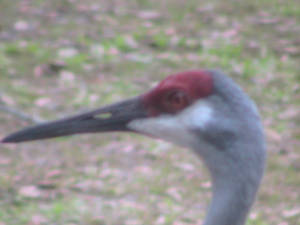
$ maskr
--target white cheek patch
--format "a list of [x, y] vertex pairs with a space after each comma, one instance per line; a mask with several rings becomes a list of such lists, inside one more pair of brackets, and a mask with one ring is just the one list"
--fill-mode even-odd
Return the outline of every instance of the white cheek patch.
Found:
[[163, 116], [155, 117], [154, 118], [138, 119], [131, 121], [128, 125], [128, 127], [132, 129], [140, 132], [144, 134], [147, 134], [153, 137], [165, 140], [182, 146], [186, 146], [184, 140], [188, 140], [189, 139], [189, 135], [185, 129], [177, 122], [177, 119], [172, 116], [166, 115]]
[[201, 129], [203, 130], [212, 119], [213, 117], [213, 110], [211, 106], [206, 102], [199, 100], [199, 101], [195, 103], [191, 106], [186, 109], [178, 115], [178, 117], [182, 124], [183, 124], [188, 128], [196, 128]]
[[163, 115], [156, 117], [141, 119], [137, 119], [132, 121], [127, 125], [130, 129], [161, 139], [174, 143], [181, 146], [190, 147], [195, 141], [195, 137], [191, 130], [196, 129], [204, 130], [206, 126], [212, 118], [213, 110], [207, 103], [202, 101], [199, 101], [194, 104], [181, 112], [181, 113], [174, 115]]

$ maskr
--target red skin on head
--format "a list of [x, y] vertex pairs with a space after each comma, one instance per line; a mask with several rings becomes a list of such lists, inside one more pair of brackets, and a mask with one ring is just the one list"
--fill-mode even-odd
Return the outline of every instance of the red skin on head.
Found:
[[142, 96], [142, 100], [150, 116], [156, 116], [162, 113], [176, 113], [180, 111], [198, 99], [208, 96], [212, 93], [213, 86], [213, 82], [212, 77], [210, 73], [204, 70], [192, 70], [170, 75], [162, 81], [153, 89], [149, 91], [149, 92]]

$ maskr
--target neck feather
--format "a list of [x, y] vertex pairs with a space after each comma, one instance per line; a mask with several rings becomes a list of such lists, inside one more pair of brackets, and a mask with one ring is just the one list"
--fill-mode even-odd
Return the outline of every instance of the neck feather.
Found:
[[263, 173], [264, 168], [262, 160], [254, 166], [247, 159], [247, 161], [230, 164], [224, 167], [219, 167], [213, 164], [215, 166], [209, 168], [213, 184], [213, 196], [204, 225], [244, 225], [249, 211], [255, 199], [257, 191], [258, 190]]
[[250, 188], [248, 184], [244, 183], [236, 184], [234, 179], [227, 178], [214, 181], [213, 192], [213, 196], [204, 225], [244, 225], [249, 211], [253, 202], [255, 198], [256, 190], [254, 187]]
[[201, 151], [202, 158], [210, 173], [213, 186], [212, 190], [213, 194], [212, 200], [205, 220], [204, 225], [244, 225], [249, 211], [255, 199], [264, 171], [265, 154], [263, 146], [250, 151], [244, 146], [244, 151], [242, 155], [238, 149], [234, 147], [230, 150], [219, 151], [218, 154], [210, 154], [214, 151], [218, 151], [218, 150], [207, 147], [207, 151]]

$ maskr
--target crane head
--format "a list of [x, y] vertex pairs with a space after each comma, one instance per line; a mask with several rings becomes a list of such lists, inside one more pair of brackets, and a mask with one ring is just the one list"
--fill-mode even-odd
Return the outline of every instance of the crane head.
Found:
[[[88, 133], [118, 131], [130, 131], [169, 141], [182, 146], [190, 147], [199, 139], [199, 135], [209, 141], [221, 144], [234, 136], [235, 120], [239, 120], [238, 107], [244, 104], [240, 103], [237, 108], [234, 100], [235, 96], [231, 97], [226, 95], [226, 89], [231, 89], [229, 93], [236, 92], [243, 94], [235, 84], [231, 88], [226, 87], [228, 82], [219, 82], [222, 80], [230, 79], [219, 72], [212, 70], [193, 70], [170, 75], [163, 80], [155, 87], [149, 91], [139, 96], [91, 111], [55, 121], [44, 123], [21, 130], [6, 137], [1, 141], [4, 143], [12, 143], [44, 139], [83, 133]], [[254, 106], [249, 110], [245, 110], [246, 118], [249, 111], [255, 112]], [[217, 138], [225, 140], [214, 140]], [[233, 82], [230, 80], [229, 85]]]
[[[21, 130], [8, 136], [1, 141], [5, 143], [12, 143], [44, 139], [75, 134], [84, 133], [118, 131], [131, 131], [165, 139], [161, 132], [168, 133], [174, 133], [173, 129], [177, 129], [176, 126], [183, 126], [186, 124], [181, 124], [182, 114], [186, 114], [185, 111], [192, 107], [194, 103], [211, 94], [212, 90], [212, 76], [206, 71], [194, 70], [171, 75], [166, 78], [150, 91], [137, 97], [81, 114], [59, 120], [41, 124]], [[202, 110], [189, 112], [196, 115], [186, 115], [187, 116], [198, 117], [197, 122], [200, 123], [209, 118], [209, 107], [203, 105]]]
[[194, 130], [198, 127], [203, 129], [212, 118], [212, 109], [207, 99], [213, 92], [213, 78], [210, 72], [202, 70], [196, 70], [192, 71], [187, 71], [171, 75], [166, 78], [162, 81], [153, 89], [141, 96], [148, 118], [138, 118], [129, 122], [128, 127], [133, 130], [153, 137], [163, 139], [181, 146], [190, 146], [192, 141]]

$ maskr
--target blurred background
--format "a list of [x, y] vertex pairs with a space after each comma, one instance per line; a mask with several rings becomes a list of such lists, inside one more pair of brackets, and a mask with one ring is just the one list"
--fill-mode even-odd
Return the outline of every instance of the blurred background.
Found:
[[[0, 0], [0, 139], [9, 133], [31, 124], [60, 117], [117, 101], [143, 92], [171, 73], [196, 68], [219, 68], [233, 78], [257, 103], [263, 118], [268, 146], [268, 164], [263, 183], [247, 224], [252, 225], [295, 225], [300, 224], [300, 20], [300, 1], [272, 0], [248, 1], [229, 0], [225, 1], [183, 0], [54, 0], [50, 1], [34, 0]], [[211, 184], [207, 172], [198, 158], [190, 151], [159, 141], [136, 135], [115, 133], [85, 135], [14, 145], [0, 145], [0, 225], [84, 224], [175, 225], [201, 224], [211, 195], [210, 190]]]

